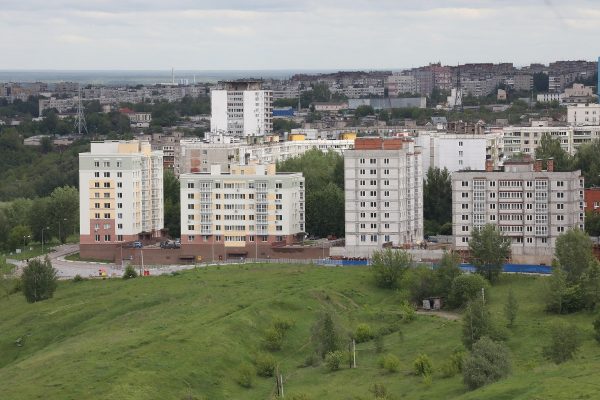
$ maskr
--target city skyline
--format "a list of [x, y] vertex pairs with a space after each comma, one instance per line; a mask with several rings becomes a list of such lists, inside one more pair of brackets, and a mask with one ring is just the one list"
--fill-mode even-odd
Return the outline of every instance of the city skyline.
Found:
[[600, 33], [600, 28], [594, 22], [600, 14], [600, 4], [587, 0], [564, 3], [548, 0], [531, 2], [454, 0], [443, 3], [432, 1], [411, 2], [381, 1], [350, 5], [337, 0], [281, 2], [266, 0], [251, 3], [229, 0], [217, 3], [181, 0], [163, 4], [157, 1], [138, 2], [90, 1], [85, 3], [63, 0], [50, 6], [40, 0], [29, 0], [3, 6], [0, 16], [0, 35], [16, 39], [0, 43], [0, 52], [14, 55], [0, 60], [0, 69], [66, 69], [153, 70], [171, 68], [202, 70], [351, 69], [389, 69], [408, 68], [438, 61], [450, 65], [469, 62], [513, 62], [518, 66], [534, 62], [547, 63], [555, 59], [595, 59], [599, 51], [584, 38]]

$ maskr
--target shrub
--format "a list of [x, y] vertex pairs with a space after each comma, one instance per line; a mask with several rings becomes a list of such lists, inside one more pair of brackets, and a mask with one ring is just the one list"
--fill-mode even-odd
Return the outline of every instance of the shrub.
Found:
[[257, 375], [264, 377], [271, 377], [274, 375], [276, 367], [276, 362], [274, 358], [269, 354], [261, 353], [256, 356], [255, 361], [256, 371]]
[[506, 302], [504, 306], [504, 313], [506, 318], [508, 322], [508, 327], [513, 327], [517, 316], [519, 305], [515, 295], [511, 287], [509, 291], [508, 296]]
[[416, 313], [414, 307], [407, 302], [409, 301], [403, 300], [399, 305], [399, 312], [401, 316], [402, 321], [406, 322], [410, 322], [414, 320], [416, 317]]
[[134, 267], [130, 264], [129, 263], [126, 267], [126, 268], [122, 277], [124, 279], [132, 279], [137, 277], [138, 275]]
[[421, 354], [413, 361], [413, 369], [416, 375], [426, 376], [427, 375], [431, 375], [433, 372], [433, 368], [430, 358], [425, 354]]
[[325, 364], [328, 370], [331, 371], [335, 371], [339, 370], [344, 359], [344, 352], [340, 351], [334, 351], [326, 354], [325, 359]]
[[380, 383], [374, 383], [369, 389], [376, 399], [386, 399], [388, 396], [388, 391], [385, 385]]
[[480, 297], [482, 287], [487, 292], [487, 290], [490, 286], [489, 282], [482, 276], [478, 274], [463, 274], [456, 277], [453, 281], [449, 299], [449, 305], [454, 308], [458, 308], [463, 306], [468, 302], [477, 298]]
[[256, 370], [253, 366], [248, 364], [243, 364], [240, 368], [238, 372], [237, 383], [241, 386], [246, 388], [250, 388], [253, 386], [254, 378], [256, 374]]
[[373, 339], [374, 335], [372, 330], [370, 326], [368, 324], [362, 323], [357, 326], [357, 327], [354, 334], [354, 337], [357, 343], [361, 343], [366, 342], [372, 339]]
[[388, 248], [383, 250], [374, 252], [372, 258], [371, 268], [374, 274], [376, 284], [380, 287], [385, 288], [396, 288], [399, 281], [410, 266], [412, 262], [412, 258], [407, 252], [399, 250], [393, 250]]
[[319, 364], [320, 360], [319, 356], [315, 353], [311, 353], [310, 355], [306, 357], [306, 358], [301, 366], [304, 367], [308, 367], [315, 366]]
[[444, 363], [441, 367], [442, 376], [447, 378], [455, 375], [462, 372], [464, 358], [465, 352], [461, 349], [459, 350], [455, 350], [451, 355], [446, 363]]
[[600, 315], [594, 320], [593, 324], [594, 330], [594, 337], [596, 340], [596, 341], [600, 343]]
[[483, 337], [473, 345], [472, 353], [464, 359], [463, 370], [463, 382], [472, 390], [497, 381], [507, 376], [510, 372], [510, 352], [504, 344], [495, 342], [487, 337]]
[[77, 274], [76, 274], [73, 279], [72, 281], [75, 283], [81, 282], [85, 280], [81, 275]]
[[463, 325], [462, 340], [464, 345], [469, 348], [483, 336], [496, 337], [490, 313], [483, 301], [479, 298], [468, 303], [463, 318]]
[[30, 303], [36, 302], [51, 298], [57, 286], [57, 272], [52, 266], [48, 257], [47, 256], [43, 262], [38, 259], [30, 260], [27, 265], [23, 270], [21, 277], [21, 281], [23, 293], [27, 301]]
[[281, 349], [283, 344], [283, 337], [282, 333], [275, 328], [270, 326], [265, 332], [265, 346], [268, 350], [273, 351], [277, 351]]
[[391, 373], [399, 371], [400, 361], [395, 355], [391, 354], [386, 354], [381, 358], [380, 362], [380, 366], [384, 369]]
[[284, 333], [288, 331], [294, 325], [294, 321], [286, 319], [279, 318], [275, 318], [275, 319], [272, 324], [275, 329], [282, 333]]
[[326, 354], [340, 349], [341, 345], [341, 340], [339, 332], [341, 330], [334, 320], [334, 315], [329, 312], [322, 314], [315, 324], [312, 329], [312, 339], [316, 346], [317, 353], [323, 358], [325, 358]]
[[543, 353], [546, 358], [557, 364], [559, 364], [572, 359], [582, 343], [580, 331], [577, 326], [560, 322], [553, 325], [550, 330], [551, 339], [549, 344], [543, 349]]

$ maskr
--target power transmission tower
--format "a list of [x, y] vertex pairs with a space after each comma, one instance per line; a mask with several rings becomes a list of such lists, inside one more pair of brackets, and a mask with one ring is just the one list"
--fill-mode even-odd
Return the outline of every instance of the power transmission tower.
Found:
[[77, 131], [77, 135], [81, 135], [84, 130], [86, 134], [89, 134], [86, 123], [84, 111], [82, 104], [81, 88], [79, 83], [78, 88], [77, 114], [75, 120], [75, 128]]

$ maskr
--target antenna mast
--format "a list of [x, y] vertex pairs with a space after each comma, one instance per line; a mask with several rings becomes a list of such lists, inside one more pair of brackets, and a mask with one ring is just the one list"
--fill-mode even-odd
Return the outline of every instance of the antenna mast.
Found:
[[89, 134], [86, 123], [84, 111], [82, 104], [82, 100], [81, 89], [80, 84], [78, 84], [78, 95], [77, 108], [77, 112], [75, 120], [75, 126], [78, 135], [82, 135], [82, 131], [85, 131], [86, 134]]

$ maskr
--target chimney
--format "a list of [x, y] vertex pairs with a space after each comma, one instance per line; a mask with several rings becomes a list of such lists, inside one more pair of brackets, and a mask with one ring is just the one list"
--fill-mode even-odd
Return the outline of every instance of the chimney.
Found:
[[554, 172], [554, 162], [553, 158], [549, 158], [547, 161], [547, 172]]
[[493, 172], [494, 168], [493, 161], [488, 159], [485, 163], [485, 171], [488, 172]]
[[533, 165], [533, 171], [536, 172], [541, 172], [542, 168], [542, 160], [540, 159], [536, 159]]

